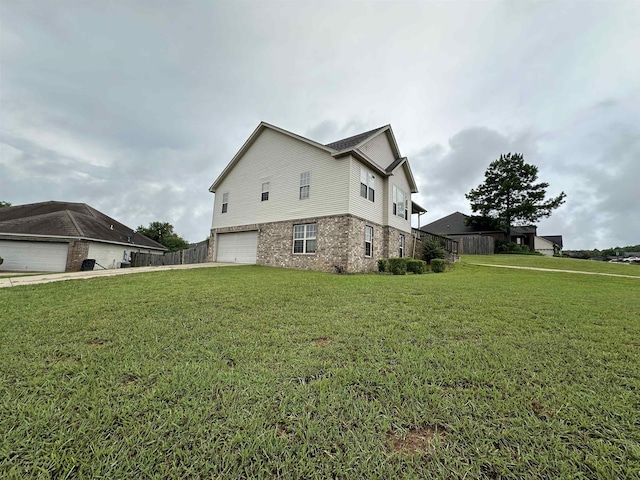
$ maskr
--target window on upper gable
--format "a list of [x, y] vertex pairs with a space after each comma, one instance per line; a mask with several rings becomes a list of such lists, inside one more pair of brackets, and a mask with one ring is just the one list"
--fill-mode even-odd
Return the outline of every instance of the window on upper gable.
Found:
[[365, 198], [373, 202], [375, 201], [375, 176], [373, 175], [363, 168], [360, 168], [360, 195]]
[[265, 201], [269, 200], [269, 196], [270, 184], [269, 182], [266, 182], [262, 184], [262, 188], [261, 201]]
[[310, 192], [310, 172], [303, 172], [300, 176], [300, 194], [299, 199], [305, 199], [309, 198]]
[[221, 213], [227, 213], [228, 207], [228, 202], [229, 194], [230, 193], [227, 192], [223, 193], [222, 202], [222, 208]]
[[393, 214], [402, 218], [406, 220], [408, 219], [408, 209], [409, 197], [404, 191], [400, 189], [393, 185], [392, 193], [393, 199]]

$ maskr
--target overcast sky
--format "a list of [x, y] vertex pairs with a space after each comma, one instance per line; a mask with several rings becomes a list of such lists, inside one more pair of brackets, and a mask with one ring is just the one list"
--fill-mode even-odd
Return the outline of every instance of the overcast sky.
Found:
[[402, 154], [408, 158], [421, 192], [413, 199], [429, 211], [421, 220], [423, 225], [456, 211], [471, 213], [465, 194], [482, 182], [485, 168], [502, 153], [518, 152], [539, 168], [539, 180], [549, 182], [548, 197], [565, 191], [568, 201], [538, 225], [538, 235], [563, 235], [565, 249], [602, 248], [640, 244], [640, 1], [336, 2], [253, 2], [129, 0], [0, 0], [0, 199], [15, 205], [52, 200], [86, 203], [132, 228], [158, 220], [172, 223], [177, 233], [194, 243], [208, 237], [214, 196], [207, 189], [261, 120], [324, 143], [391, 123]]

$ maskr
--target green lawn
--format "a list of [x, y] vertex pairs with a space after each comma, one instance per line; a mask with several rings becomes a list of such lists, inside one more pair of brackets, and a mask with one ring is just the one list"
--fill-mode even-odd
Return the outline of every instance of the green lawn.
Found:
[[471, 265], [478, 257], [466, 257], [450, 272], [416, 276], [340, 275], [245, 266], [158, 272], [0, 289], [0, 477], [5, 478], [499, 478], [638, 478], [640, 467], [640, 279], [505, 269]]
[[613, 274], [637, 276], [640, 277], [640, 264], [616, 263], [544, 256], [532, 255], [463, 255], [463, 262], [468, 263], [525, 266], [531, 267], [588, 272], [595, 272]]

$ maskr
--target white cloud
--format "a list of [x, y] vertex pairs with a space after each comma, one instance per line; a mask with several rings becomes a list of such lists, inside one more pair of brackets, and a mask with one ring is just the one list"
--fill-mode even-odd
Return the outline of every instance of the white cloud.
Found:
[[611, 243], [640, 243], [640, 225], [632, 220], [637, 197], [637, 127], [640, 123], [639, 10], [634, 2], [296, 2], [162, 2], [143, 0], [127, 3], [43, 0], [0, 3], [0, 136], [0, 199], [16, 204], [47, 200], [83, 201], [133, 227], [156, 220], [173, 222], [178, 233], [194, 241], [207, 237], [213, 196], [206, 190], [261, 120], [325, 143], [391, 123], [402, 153], [408, 156], [422, 193], [416, 199], [428, 209], [430, 220], [469, 207], [463, 195], [480, 182], [488, 163], [507, 151], [519, 151], [540, 168], [540, 179], [551, 184], [549, 193], [567, 192], [567, 203], [539, 225], [577, 248], [607, 247]]

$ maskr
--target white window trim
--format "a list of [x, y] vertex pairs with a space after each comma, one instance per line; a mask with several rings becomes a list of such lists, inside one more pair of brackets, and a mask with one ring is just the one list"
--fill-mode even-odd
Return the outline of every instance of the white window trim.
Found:
[[397, 216], [406, 220], [408, 220], [408, 210], [409, 196], [401, 189], [393, 185], [392, 194], [392, 211], [393, 215]]
[[399, 237], [399, 258], [403, 258], [404, 257], [405, 249], [405, 236], [401, 234]]
[[375, 176], [369, 172], [365, 169], [361, 167], [360, 170], [360, 196], [370, 201], [375, 202]]
[[307, 171], [300, 174], [300, 182], [299, 199], [301, 200], [310, 198], [310, 188], [311, 172]]
[[[369, 258], [373, 256], [373, 227], [366, 225], [365, 228], [365, 257]], [[369, 247], [369, 254], [367, 254], [367, 244]]]
[[[266, 182], [262, 183], [262, 188], [261, 201], [267, 201], [269, 200], [270, 186], [270, 182]], [[266, 197], [265, 199], [265, 195], [266, 193]]]
[[228, 211], [228, 202], [229, 194], [228, 192], [224, 192], [222, 196], [222, 202], [221, 213], [227, 213]]
[[[294, 225], [293, 230], [293, 244], [292, 253], [295, 255], [315, 255], [317, 251], [317, 223], [312, 223], [310, 224], [298, 224]], [[302, 241], [302, 252], [296, 252], [296, 241]], [[308, 242], [312, 240], [314, 241], [314, 247], [313, 251], [307, 251], [308, 246]], [[297, 238], [296, 234], [300, 231], [296, 232], [296, 227], [302, 227], [302, 236]]]

